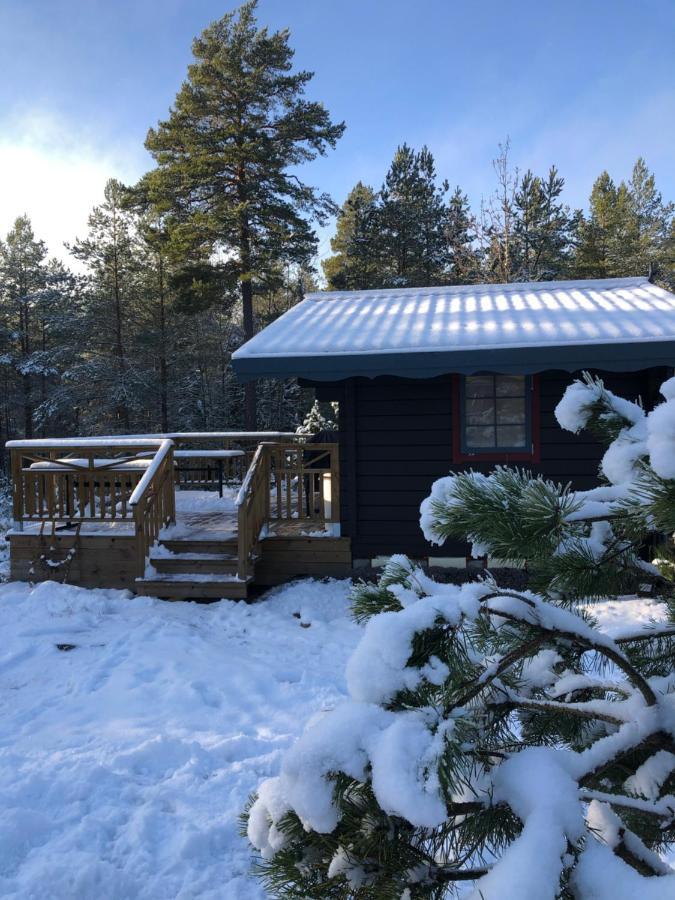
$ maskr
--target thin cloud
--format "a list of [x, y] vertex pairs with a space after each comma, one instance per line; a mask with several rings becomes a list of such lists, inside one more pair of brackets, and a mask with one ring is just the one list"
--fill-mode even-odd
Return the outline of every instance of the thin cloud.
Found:
[[46, 242], [50, 254], [74, 264], [63, 245], [86, 233], [88, 215], [94, 205], [101, 202], [106, 181], [113, 176], [128, 184], [137, 179], [150, 164], [142, 146], [116, 143], [47, 112], [37, 110], [0, 123], [0, 236], [5, 237], [17, 216], [25, 214], [30, 217], [36, 236]]
[[618, 182], [629, 178], [636, 159], [641, 155], [655, 174], [657, 185], [667, 200], [675, 198], [675, 183], [672, 167], [672, 147], [675, 140], [675, 91], [656, 92], [642, 103], [628, 103], [620, 110], [606, 108], [602, 101], [602, 90], [599, 88], [571, 102], [555, 116], [539, 117], [531, 109], [526, 113], [523, 106], [510, 107], [497, 119], [488, 119], [478, 111], [453, 122], [451, 128], [422, 136], [416, 145], [426, 141], [435, 156], [439, 175], [449, 178], [451, 185], [458, 184], [468, 193], [474, 207], [478, 206], [481, 196], [487, 197], [494, 190], [495, 180], [491, 162], [497, 155], [499, 143], [511, 137], [511, 163], [522, 171], [531, 168], [536, 174], [543, 175], [554, 163], [566, 181], [564, 200], [574, 207], [586, 207], [593, 183], [604, 169]]

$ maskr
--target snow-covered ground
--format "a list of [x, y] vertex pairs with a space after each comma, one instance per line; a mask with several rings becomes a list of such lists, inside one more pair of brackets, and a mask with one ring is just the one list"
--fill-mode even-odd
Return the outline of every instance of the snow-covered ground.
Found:
[[344, 695], [344, 666], [361, 630], [347, 618], [348, 581], [317, 582], [308, 580], [271, 592], [266, 602], [250, 605], [226, 601], [208, 606], [157, 601], [116, 591], [87, 590], [47, 583], [34, 587], [16, 583], [0, 585], [0, 896], [11, 898], [126, 900], [130, 898], [262, 898], [265, 893], [250, 873], [251, 850], [238, 831], [238, 817], [248, 797], [263, 777], [276, 773], [281, 752], [296, 737], [311, 714], [334, 705]]
[[[254, 900], [266, 896], [251, 872], [250, 848], [238, 832], [238, 815], [262, 778], [276, 774], [282, 751], [295, 739], [310, 716], [334, 705], [345, 696], [344, 666], [362, 631], [348, 617], [349, 582], [303, 580], [271, 592], [264, 602], [253, 605], [225, 601], [208, 606], [163, 602], [115, 591], [92, 591], [46, 583], [33, 588], [24, 584], [0, 584], [0, 897], [51, 900], [206, 898]], [[596, 613], [609, 630], [662, 614], [648, 599], [596, 605]]]

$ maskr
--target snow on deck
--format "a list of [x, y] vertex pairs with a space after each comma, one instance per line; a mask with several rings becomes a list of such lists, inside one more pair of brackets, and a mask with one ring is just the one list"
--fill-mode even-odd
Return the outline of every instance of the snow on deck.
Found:
[[485, 349], [659, 341], [675, 340], [675, 296], [643, 278], [613, 279], [478, 285], [314, 293], [294, 306], [235, 352], [233, 359], [300, 356], [366, 354]]

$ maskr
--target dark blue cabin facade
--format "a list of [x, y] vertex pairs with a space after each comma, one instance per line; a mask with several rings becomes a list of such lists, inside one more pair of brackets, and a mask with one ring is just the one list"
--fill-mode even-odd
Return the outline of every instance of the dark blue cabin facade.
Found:
[[444, 558], [461, 565], [468, 547], [453, 541], [435, 548], [425, 541], [419, 526], [419, 508], [434, 480], [453, 472], [472, 469], [486, 472], [500, 464], [522, 466], [549, 479], [583, 490], [596, 485], [603, 449], [588, 433], [574, 435], [560, 428], [553, 413], [567, 386], [585, 370], [600, 374], [609, 390], [650, 407], [659, 401], [658, 387], [671, 374], [675, 359], [675, 296], [643, 278], [322, 293], [311, 295], [257, 335], [233, 356], [235, 370], [241, 379], [294, 376], [315, 389], [318, 399], [340, 402], [341, 533], [351, 538], [353, 559], [366, 560], [401, 552], [416, 558]]

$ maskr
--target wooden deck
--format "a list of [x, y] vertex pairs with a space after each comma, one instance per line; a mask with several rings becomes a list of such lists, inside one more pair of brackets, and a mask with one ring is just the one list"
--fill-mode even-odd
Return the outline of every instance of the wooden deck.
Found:
[[276, 585], [297, 576], [345, 576], [351, 573], [350, 539], [339, 536], [339, 480], [335, 445], [268, 443], [259, 445], [238, 492], [231, 487], [223, 501], [214, 493], [178, 490], [171, 441], [163, 438], [152, 451], [124, 443], [124, 457], [100, 458], [101, 446], [89, 447], [82, 441], [64, 457], [63, 447], [36, 448], [34, 441], [13, 449], [16, 524], [10, 535], [11, 578], [21, 580], [57, 580], [88, 587], [126, 588], [141, 594], [163, 598], [204, 600], [246, 598], [253, 585]]
[[259, 543], [251, 574], [242, 579], [239, 574], [237, 518], [234, 513], [182, 513], [177, 510], [176, 525], [166, 527], [160, 535], [157, 548], [151, 550], [145, 575], [136, 581], [134, 590], [138, 593], [169, 599], [244, 599], [253, 585], [275, 585], [301, 575], [326, 576], [346, 576], [352, 570], [349, 538], [335, 537], [325, 530], [309, 532], [306, 522], [282, 521], [272, 523]]

